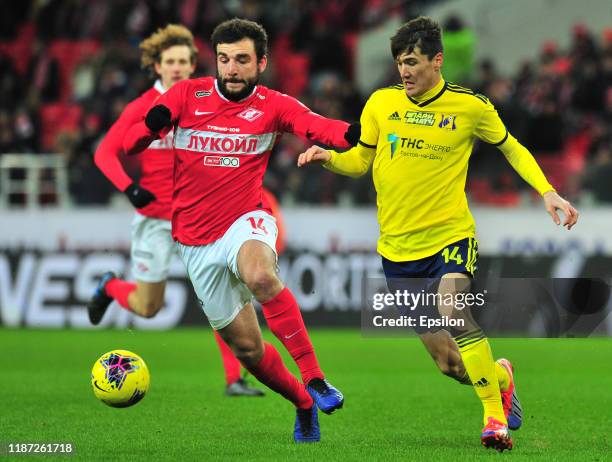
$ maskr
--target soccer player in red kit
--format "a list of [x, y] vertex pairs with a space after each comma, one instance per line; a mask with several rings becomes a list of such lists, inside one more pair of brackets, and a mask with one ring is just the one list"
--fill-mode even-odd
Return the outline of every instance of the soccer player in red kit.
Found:
[[[277, 227], [262, 193], [262, 181], [270, 154], [282, 132], [290, 132], [307, 139], [316, 139], [325, 144], [346, 148], [358, 140], [360, 126], [325, 118], [313, 112], [293, 98], [257, 84], [267, 64], [267, 35], [260, 25], [249, 20], [233, 19], [218, 25], [212, 35], [212, 44], [216, 54], [217, 76], [181, 81], [159, 97], [142, 122], [133, 126], [126, 135], [123, 147], [128, 154], [138, 152], [171, 127], [174, 131], [174, 190], [172, 204], [172, 233], [196, 293], [213, 328], [219, 331], [241, 362], [257, 379], [295, 404], [298, 410], [293, 438], [299, 442], [320, 440], [316, 408], [329, 413], [343, 406], [343, 395], [327, 382], [320, 368], [295, 298], [279, 279], [276, 272], [276, 249]], [[298, 366], [305, 386], [289, 373], [275, 348], [270, 344], [263, 342], [252, 303], [253, 297], [261, 303], [268, 326], [287, 349]]]
[[[139, 121], [150, 107], [153, 101], [179, 81], [190, 77], [194, 71], [197, 52], [191, 32], [182, 25], [169, 25], [154, 33], [140, 44], [142, 52], [141, 65], [159, 78], [154, 86], [127, 106], [120, 117], [111, 128], [96, 151], [94, 158], [97, 166], [119, 190], [124, 191], [137, 210], [132, 223], [132, 246], [131, 250], [132, 274], [136, 279], [135, 283], [118, 279], [112, 271], [104, 275], [94, 296], [88, 306], [89, 318], [94, 325], [100, 322], [110, 303], [114, 298], [124, 308], [140, 316], [148, 318], [156, 315], [163, 306], [166, 281], [172, 256], [176, 253], [176, 245], [172, 239], [170, 221], [173, 178], [172, 133], [152, 143], [139, 157], [142, 174], [138, 185], [127, 175], [119, 159], [124, 135], [131, 125]], [[221, 351], [226, 381], [226, 396], [262, 396], [263, 392], [250, 386], [241, 376], [241, 366], [235, 355], [215, 331], [215, 338]]]

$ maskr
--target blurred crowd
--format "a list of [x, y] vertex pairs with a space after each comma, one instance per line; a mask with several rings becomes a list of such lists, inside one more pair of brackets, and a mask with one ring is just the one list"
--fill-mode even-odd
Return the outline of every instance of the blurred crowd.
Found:
[[[612, 28], [605, 30], [599, 37], [590, 32], [584, 24], [577, 24], [572, 28], [570, 46], [563, 50], [554, 42], [543, 43], [536, 61], [523, 63], [512, 77], [503, 77], [498, 74], [492, 61], [486, 60], [478, 63], [473, 82], [474, 88], [491, 99], [511, 133], [531, 150], [554, 186], [570, 199], [587, 201], [593, 203], [612, 203], [612, 189], [608, 179], [612, 169]], [[520, 203], [520, 192], [529, 187], [510, 169], [494, 147], [480, 143], [471, 160], [472, 173], [469, 184], [471, 194], [475, 200], [510, 205]]]
[[[140, 68], [138, 43], [158, 27], [171, 23], [182, 23], [193, 31], [199, 51], [196, 75], [214, 75], [214, 54], [207, 42], [214, 27], [225, 19], [238, 16], [260, 21], [269, 33], [270, 66], [261, 83], [297, 97], [319, 114], [351, 121], [357, 120], [370, 89], [398, 82], [397, 73], [384, 42], [375, 55], [383, 54], [389, 65], [367, 92], [358, 83], [356, 59], [361, 52], [359, 38], [382, 27], [393, 18], [403, 22], [421, 13], [424, 1], [401, 0], [228, 0], [217, 2], [202, 0], [34, 0], [12, 3], [0, 17], [0, 156], [6, 153], [60, 153], [68, 162], [71, 198], [75, 204], [106, 204], [115, 190], [93, 164], [93, 152], [104, 134], [128, 102], [152, 86], [152, 80]], [[585, 195], [597, 202], [612, 202], [607, 172], [612, 171], [612, 29], [597, 37], [582, 24], [574, 27], [570, 48], [562, 49], [555, 43], [544, 43], [538, 61], [525, 63], [510, 77], [499, 75], [492, 61], [474, 62], [475, 35], [455, 16], [444, 21], [444, 44], [448, 54], [443, 72], [447, 79], [478, 90], [493, 101], [511, 132], [535, 154], [556, 187], [572, 199]], [[285, 136], [272, 156], [265, 183], [285, 205], [296, 203], [361, 205], [374, 203], [375, 196], [369, 175], [357, 181], [338, 176], [318, 168], [296, 169], [295, 156], [307, 146], [294, 136]], [[476, 202], [513, 206], [532, 197], [496, 149], [480, 143], [472, 156], [468, 190]], [[127, 169], [137, 174], [135, 162], [127, 161]]]

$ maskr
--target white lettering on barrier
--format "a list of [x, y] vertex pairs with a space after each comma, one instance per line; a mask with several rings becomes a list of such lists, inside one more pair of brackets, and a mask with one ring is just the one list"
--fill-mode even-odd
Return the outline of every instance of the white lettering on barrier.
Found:
[[[128, 273], [130, 261], [121, 254], [93, 253], [81, 257], [76, 253], [50, 254], [37, 257], [31, 253], [25, 253], [15, 259], [13, 271], [6, 255], [0, 255], [0, 324], [13, 327], [21, 326], [55, 328], [62, 328], [67, 326], [79, 328], [101, 328], [108, 327], [125, 328], [132, 324], [138, 328], [149, 329], [168, 329], [177, 326], [186, 311], [188, 296], [187, 287], [180, 282], [169, 280], [166, 289], [166, 304], [157, 316], [150, 320], [138, 317], [118, 306], [116, 302], [112, 303], [106, 315], [98, 326], [92, 326], [88, 320], [86, 304], [94, 291], [100, 275], [111, 269], [120, 275]], [[171, 267], [170, 277], [185, 277], [184, 269], [177, 260]], [[12, 273], [16, 274], [13, 281]]]
[[98, 326], [94, 326], [90, 323], [86, 309], [86, 304], [92, 295], [102, 274], [108, 271], [112, 271], [118, 274], [124, 274], [124, 271], [129, 267], [129, 263], [125, 257], [121, 254], [115, 253], [93, 253], [85, 256], [82, 260], [73, 282], [74, 295], [76, 299], [84, 303], [76, 305], [69, 311], [68, 318], [69, 325], [79, 328], [105, 328], [111, 326], [119, 327], [116, 322], [116, 316], [112, 305], [107, 314]]
[[323, 282], [324, 292], [323, 303], [325, 308], [330, 310], [337, 309], [345, 311], [349, 308], [349, 296], [345, 289], [349, 283], [349, 271], [348, 260], [345, 256], [335, 255], [331, 255], [324, 261]]
[[59, 301], [68, 299], [70, 294], [70, 284], [64, 280], [58, 280], [58, 278], [74, 277], [79, 265], [79, 259], [77, 255], [71, 254], [52, 254], [42, 258], [36, 273], [29, 303], [25, 313], [25, 320], [27, 325], [35, 327], [64, 327], [66, 322], [66, 312], [63, 306], [58, 304], [46, 304], [47, 300]]
[[36, 257], [29, 253], [22, 255], [17, 266], [15, 281], [12, 281], [10, 265], [7, 256], [0, 254], [0, 320], [4, 325], [14, 327], [21, 325], [27, 303], [27, 299], [36, 264]]
[[[306, 253], [297, 257], [291, 266], [288, 276], [288, 285], [293, 288], [295, 294], [298, 300], [301, 310], [306, 312], [316, 310], [321, 304], [323, 300], [323, 265], [320, 257], [310, 253]], [[310, 275], [312, 284], [308, 284], [309, 291], [302, 282], [304, 280], [304, 276], [307, 271]]]

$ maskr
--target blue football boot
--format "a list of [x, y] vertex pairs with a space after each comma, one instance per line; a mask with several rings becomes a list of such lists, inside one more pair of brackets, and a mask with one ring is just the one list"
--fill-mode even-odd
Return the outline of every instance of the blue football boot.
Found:
[[116, 274], [110, 271], [103, 274], [96, 288], [92, 297], [88, 303], [87, 308], [90, 321], [93, 325], [98, 325], [101, 321], [110, 304], [113, 300], [113, 298], [108, 296], [105, 290], [105, 285], [112, 279], [116, 278]]
[[305, 443], [320, 442], [320, 430], [318, 420], [317, 404], [313, 404], [312, 408], [306, 409], [296, 409], [296, 418], [294, 430], [294, 441], [298, 443]]
[[323, 412], [327, 414], [332, 414], [335, 410], [343, 407], [344, 402], [344, 398], [342, 393], [328, 382], [326, 379], [316, 378], [309, 381], [307, 385], [307, 390], [315, 402], [318, 408]]

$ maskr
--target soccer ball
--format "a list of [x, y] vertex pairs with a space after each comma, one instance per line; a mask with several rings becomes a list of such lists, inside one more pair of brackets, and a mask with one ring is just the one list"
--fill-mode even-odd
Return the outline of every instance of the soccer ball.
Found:
[[150, 381], [149, 370], [141, 357], [127, 350], [113, 350], [101, 356], [94, 364], [91, 374], [91, 380], [93, 391], [96, 397], [106, 404], [113, 407], [127, 407], [138, 403], [144, 396], [149, 389]]

